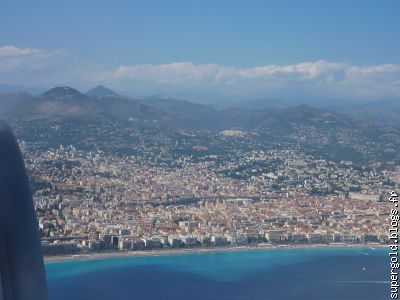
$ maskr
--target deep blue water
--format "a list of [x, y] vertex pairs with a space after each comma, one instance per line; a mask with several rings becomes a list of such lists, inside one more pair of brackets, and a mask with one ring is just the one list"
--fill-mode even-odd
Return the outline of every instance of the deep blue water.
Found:
[[50, 300], [79, 299], [85, 300], [132, 299], [213, 299], [217, 300], [258, 299], [283, 300], [287, 299], [306, 300], [320, 299], [327, 300], [353, 300], [357, 299], [368, 300], [390, 299], [388, 249], [289, 249], [246, 251], [234, 251], [214, 253], [200, 253], [145, 257], [134, 257], [46, 263]]

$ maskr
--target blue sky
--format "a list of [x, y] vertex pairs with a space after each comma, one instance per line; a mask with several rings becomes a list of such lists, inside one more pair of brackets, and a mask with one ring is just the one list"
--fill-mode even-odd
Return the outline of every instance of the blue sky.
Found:
[[[292, 97], [298, 94], [315, 97], [323, 94], [328, 98], [344, 98], [348, 96], [362, 99], [371, 98], [394, 98], [399, 96], [400, 34], [400, 2], [396, 0], [372, 1], [350, 0], [258, 1], [196, 0], [142, 1], [39, 1], [15, 1], [1, 0], [0, 5], [0, 84], [39, 86], [50, 86], [56, 84], [73, 85], [83, 90], [98, 82], [136, 96], [158, 93], [184, 97], [233, 97], [246, 98], [269, 97]], [[377, 85], [373, 91], [364, 91], [372, 85]]]

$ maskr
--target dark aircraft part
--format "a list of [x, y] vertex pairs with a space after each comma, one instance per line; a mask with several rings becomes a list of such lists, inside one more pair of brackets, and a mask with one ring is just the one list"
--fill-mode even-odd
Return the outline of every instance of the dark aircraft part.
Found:
[[4, 123], [0, 121], [0, 282], [0, 300], [47, 300], [47, 290], [43, 259], [40, 241], [31, 193], [22, 156], [15, 138], [10, 128]]

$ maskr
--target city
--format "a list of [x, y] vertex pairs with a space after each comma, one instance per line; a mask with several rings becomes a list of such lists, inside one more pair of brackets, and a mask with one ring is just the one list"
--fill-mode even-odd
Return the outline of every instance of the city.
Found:
[[178, 299], [201, 300], [361, 300], [398, 299], [400, 291], [399, 277], [400, 167], [400, 2], [396, 0], [377, 1], [263, 0], [75, 1], [17, 1], [3, 0], [0, 7], [0, 300], [43, 300]]
[[[313, 244], [376, 244], [389, 242], [385, 227], [389, 209], [385, 197], [398, 182], [400, 175], [400, 167], [393, 166], [391, 171], [382, 171], [380, 162], [369, 168], [359, 168], [349, 161], [334, 162], [322, 159], [316, 159], [292, 150], [238, 151], [231, 160], [208, 154], [201, 159], [192, 155], [183, 155], [175, 160], [156, 154], [155, 159], [147, 160], [140, 156], [125, 156], [108, 155], [100, 151], [82, 151], [71, 145], [45, 151], [36, 150], [34, 145], [21, 141], [21, 147], [26, 159], [27, 169], [34, 181], [34, 198], [45, 255], [57, 255], [120, 250], [147, 250], [163, 248], [177, 248], [272, 245]], [[274, 172], [267, 172], [261, 168], [266, 165], [273, 166]], [[243, 179], [228, 175], [241, 175], [251, 173]], [[242, 166], [258, 166], [257, 170], [246, 168]], [[229, 171], [237, 170], [241, 165], [243, 173]]]

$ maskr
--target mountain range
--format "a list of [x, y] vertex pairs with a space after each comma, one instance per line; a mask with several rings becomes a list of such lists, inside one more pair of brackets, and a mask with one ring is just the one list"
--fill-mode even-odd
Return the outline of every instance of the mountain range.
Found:
[[346, 99], [322, 99], [324, 100], [295, 99], [289, 100], [285, 99], [264, 98], [251, 101], [247, 101], [234, 103], [233, 106], [246, 109], [283, 109], [292, 107], [302, 103], [313, 107], [345, 114], [357, 120], [374, 122], [378, 124], [383, 124], [400, 129], [400, 124], [397, 120], [400, 112], [400, 99], [396, 99], [376, 101], [363, 102]]
[[[75, 144], [92, 141], [100, 141], [103, 148], [108, 147], [106, 140], [118, 139], [120, 146], [126, 149], [130, 148], [133, 135], [137, 136], [136, 141], [142, 137], [150, 139], [155, 135], [160, 134], [178, 141], [186, 131], [193, 139], [193, 144], [200, 136], [217, 138], [221, 144], [224, 138], [218, 134], [230, 129], [248, 136], [250, 142], [266, 145], [273, 143], [281, 147], [289, 147], [293, 149], [301, 149], [306, 153], [335, 160], [372, 161], [380, 160], [387, 161], [400, 158], [395, 150], [400, 140], [400, 133], [399, 129], [385, 122], [373, 117], [373, 106], [364, 108], [367, 114], [351, 112], [353, 115], [339, 111], [328, 110], [307, 105], [300, 105], [274, 108], [236, 107], [217, 109], [209, 105], [192, 103], [187, 101], [155, 96], [141, 99], [133, 99], [122, 96], [100, 85], [84, 94], [71, 87], [59, 86], [36, 96], [26, 93], [13, 93], [0, 95], [0, 119], [4, 119], [19, 128], [16, 133], [23, 139], [56, 145], [67, 142]], [[62, 131], [49, 130], [49, 128], [57, 128], [61, 124]], [[213, 140], [209, 140], [208, 147], [214, 147]], [[387, 103], [388, 107], [397, 103]], [[111, 147], [109, 151], [115, 151], [115, 147]], [[381, 113], [386, 114], [383, 107]], [[392, 145], [386, 148], [382, 145]]]
[[362, 123], [368, 122], [380, 125], [385, 125], [400, 129], [400, 125], [397, 121], [397, 117], [400, 112], [400, 101], [396, 100], [380, 101], [365, 103], [358, 103], [344, 100], [338, 101], [291, 101], [280, 99], [271, 99], [267, 98], [230, 104], [218, 109], [210, 105], [194, 103], [187, 101], [156, 96], [140, 99], [134, 99], [122, 96], [101, 84], [83, 94], [72, 87], [61, 86], [53, 88], [41, 94], [35, 96], [25, 92], [0, 94], [0, 117], [7, 120], [16, 118], [37, 119], [47, 119], [84, 118], [88, 120], [98, 119], [137, 120], [144, 120], [158, 122], [167, 126], [216, 129], [231, 127], [247, 127], [256, 126], [256, 123], [270, 122], [281, 114], [294, 113], [297, 107], [304, 112], [305, 106], [317, 113], [325, 114], [329, 112], [347, 116]]
[[143, 99], [132, 99], [124, 97], [103, 86], [98, 86], [86, 93], [82, 93], [70, 87], [60, 86], [51, 89], [39, 95], [35, 96], [28, 93], [12, 93], [0, 95], [0, 118], [8, 120], [18, 119], [33, 120], [60, 120], [69, 118], [87, 120], [122, 120], [154, 122], [166, 127], [181, 128], [192, 128], [213, 130], [232, 129], [240, 129], [251, 130], [262, 127], [275, 127], [281, 129], [296, 123], [319, 122], [344, 125], [355, 124], [355, 120], [345, 114], [313, 107], [306, 105], [264, 108], [259, 106], [241, 107], [231, 107], [218, 110], [208, 105], [192, 103], [188, 101], [165, 98], [161, 98], [156, 96]]

